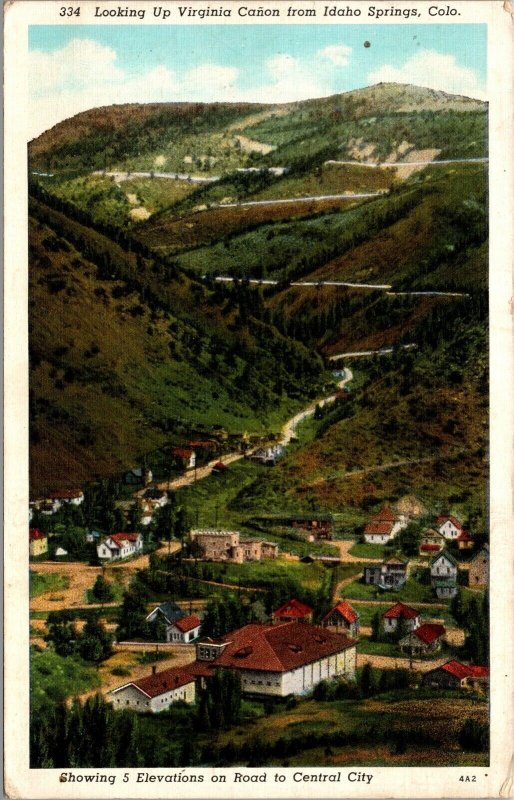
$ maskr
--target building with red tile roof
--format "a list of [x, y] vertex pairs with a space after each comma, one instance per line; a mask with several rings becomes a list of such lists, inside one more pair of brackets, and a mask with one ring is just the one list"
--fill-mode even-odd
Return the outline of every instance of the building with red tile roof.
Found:
[[360, 627], [359, 620], [359, 616], [347, 601], [341, 601], [328, 612], [322, 619], [321, 624], [324, 627], [337, 632], [346, 631], [353, 637], [358, 636]]
[[293, 598], [279, 608], [272, 612], [272, 620], [277, 623], [284, 622], [295, 621], [312, 622], [313, 614], [313, 609], [309, 606], [301, 602], [294, 598]]
[[125, 684], [110, 691], [108, 696], [115, 709], [124, 709], [129, 708], [136, 711], [157, 713], [167, 709], [174, 702], [180, 701], [188, 703], [193, 703], [195, 699], [195, 679], [191, 674], [187, 667], [175, 667], [158, 672], [154, 669], [151, 675]]
[[454, 659], [439, 667], [424, 674], [422, 680], [422, 685], [434, 688], [449, 689], [461, 688], [470, 689], [481, 691], [487, 686], [489, 678], [489, 668], [485, 666], [466, 665]]
[[448, 540], [455, 540], [463, 530], [463, 525], [456, 517], [450, 514], [442, 514], [437, 519], [436, 524], [439, 532]]
[[189, 448], [175, 447], [171, 449], [171, 453], [172, 457], [181, 462], [181, 465], [186, 469], [191, 469], [195, 467], [196, 463], [196, 455], [194, 450]]
[[188, 667], [192, 673], [204, 679], [208, 678], [219, 667], [237, 670], [241, 676], [243, 691], [247, 693], [281, 696], [307, 693], [322, 680], [337, 677], [355, 678], [356, 642], [345, 634], [332, 632], [324, 628], [300, 621], [289, 621], [281, 624], [263, 624], [253, 623], [225, 635], [219, 640], [200, 640], [197, 644], [197, 661]]
[[457, 544], [459, 550], [468, 550], [474, 548], [474, 541], [467, 531], [463, 530], [456, 539]]
[[384, 544], [394, 538], [398, 532], [407, 525], [407, 520], [405, 516], [400, 514], [396, 514], [390, 507], [385, 507], [373, 517], [371, 521], [366, 526], [364, 530], [364, 538], [367, 543], [374, 544]]
[[421, 623], [420, 613], [402, 602], [398, 602], [385, 611], [382, 616], [383, 626], [385, 633], [395, 633], [401, 623], [405, 622], [407, 629], [411, 631], [419, 627]]
[[126, 532], [113, 534], [97, 545], [97, 553], [99, 558], [105, 560], [113, 560], [128, 557], [142, 552], [143, 546], [143, 540], [141, 534], [137, 533]]
[[399, 641], [400, 650], [405, 653], [411, 655], [426, 655], [434, 653], [440, 649], [442, 642], [442, 637], [445, 635], [446, 631], [443, 625], [434, 623], [424, 623], [419, 627], [411, 631]]
[[200, 618], [196, 615], [192, 615], [181, 617], [170, 624], [166, 629], [166, 641], [186, 644], [191, 642], [197, 638], [200, 632], [201, 622]]
[[53, 501], [58, 500], [56, 501], [71, 503], [75, 505], [80, 505], [84, 500], [84, 494], [82, 490], [78, 489], [71, 489], [69, 490], [60, 490], [52, 492], [48, 494], [48, 499]]

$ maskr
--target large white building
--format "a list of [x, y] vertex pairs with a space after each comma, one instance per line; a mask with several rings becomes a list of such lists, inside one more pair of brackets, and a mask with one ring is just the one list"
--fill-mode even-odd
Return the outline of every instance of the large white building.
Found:
[[271, 625], [254, 623], [227, 634], [218, 640], [202, 640], [196, 644], [197, 661], [187, 668], [201, 680], [208, 680], [216, 668], [222, 667], [239, 671], [242, 689], [246, 694], [285, 696], [292, 694], [307, 694], [322, 680], [341, 677], [353, 680], [355, 676], [356, 660], [356, 642], [343, 633], [334, 633], [322, 627], [296, 621]]
[[189, 672], [187, 667], [176, 667], [157, 672], [155, 668], [151, 675], [141, 679], [127, 683], [110, 691], [108, 697], [115, 709], [130, 709], [141, 712], [151, 712], [156, 713], [168, 709], [172, 703], [179, 701], [193, 703], [195, 699], [195, 679]]

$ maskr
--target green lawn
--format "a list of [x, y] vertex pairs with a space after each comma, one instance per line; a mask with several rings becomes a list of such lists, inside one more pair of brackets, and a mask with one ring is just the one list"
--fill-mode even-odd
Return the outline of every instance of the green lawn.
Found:
[[306, 588], [316, 590], [327, 574], [326, 568], [317, 562], [307, 564], [277, 559], [278, 560], [222, 565], [223, 582], [237, 584], [240, 580], [242, 585], [260, 587], [278, 584], [285, 579], [294, 580]]
[[357, 557], [382, 559], [387, 557], [390, 552], [384, 546], [364, 543], [356, 542], [349, 551], [350, 554]]
[[344, 593], [346, 597], [355, 599], [370, 600], [381, 600], [395, 602], [401, 601], [406, 603], [427, 602], [437, 602], [430, 586], [424, 585], [411, 578], [407, 580], [406, 584], [398, 591], [383, 591], [374, 585], [355, 582], [345, 587]]
[[96, 668], [88, 665], [78, 659], [70, 657], [62, 657], [48, 650], [43, 652], [32, 652], [30, 669], [31, 677], [31, 706], [35, 710], [54, 702], [59, 702], [69, 697], [98, 686], [100, 681]]
[[383, 656], [391, 656], [389, 657], [402, 656], [396, 644], [387, 642], [374, 642], [367, 638], [364, 638], [359, 641], [357, 648], [358, 653]]
[[65, 575], [57, 573], [38, 573], [30, 570], [30, 597], [33, 598], [45, 592], [53, 591], [57, 591], [68, 588], [69, 584], [69, 578]]
[[389, 608], [391, 604], [388, 603], [384, 604], [355, 604], [353, 607], [357, 614], [359, 614], [361, 626], [371, 626], [372, 618], [377, 612], [381, 615]]

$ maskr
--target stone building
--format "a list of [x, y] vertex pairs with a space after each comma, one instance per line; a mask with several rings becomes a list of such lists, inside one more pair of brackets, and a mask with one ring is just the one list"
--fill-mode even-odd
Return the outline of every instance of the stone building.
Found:
[[486, 543], [483, 548], [474, 556], [469, 565], [469, 587], [485, 587], [488, 585], [489, 573], [489, 547]]
[[242, 563], [246, 561], [259, 561], [263, 559], [273, 559], [278, 557], [278, 544], [257, 539], [240, 539], [240, 533], [236, 531], [210, 530], [199, 529], [190, 531], [190, 540], [198, 544], [201, 549], [203, 559], [211, 561], [228, 561], [236, 563]]

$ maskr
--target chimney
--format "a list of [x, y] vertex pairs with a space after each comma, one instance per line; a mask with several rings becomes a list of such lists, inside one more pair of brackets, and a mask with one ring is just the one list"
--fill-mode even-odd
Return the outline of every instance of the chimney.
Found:
[[152, 666], [152, 675], [155, 675], [157, 671], [157, 666], [158, 665], [154, 664]]

